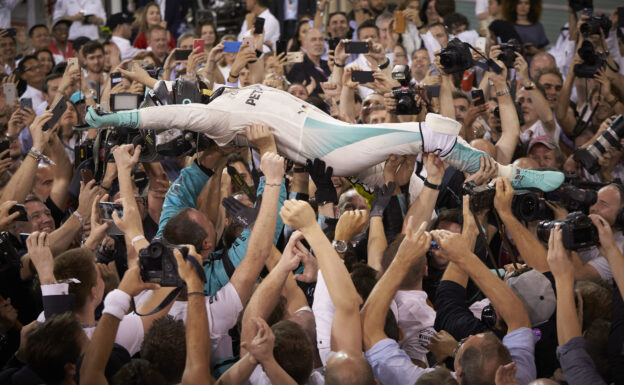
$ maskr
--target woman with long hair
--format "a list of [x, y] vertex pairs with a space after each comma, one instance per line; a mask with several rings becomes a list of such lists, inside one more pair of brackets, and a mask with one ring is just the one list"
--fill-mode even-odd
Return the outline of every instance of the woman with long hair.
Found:
[[208, 52], [218, 43], [219, 39], [215, 24], [210, 20], [206, 20], [199, 23], [195, 30], [195, 36], [198, 36], [198, 39], [204, 39], [204, 51]]
[[288, 44], [288, 50], [293, 52], [302, 50], [301, 49], [304, 37], [308, 30], [311, 28], [309, 21], [311, 20], [303, 17], [298, 21], [296, 29], [295, 34], [290, 40]]
[[506, 21], [513, 24], [522, 41], [523, 47], [523, 55], [531, 57], [537, 53], [544, 50], [549, 43], [542, 25], [539, 21], [542, 9], [542, 0], [504, 0], [502, 8], [503, 16]]
[[[138, 29], [138, 34], [133, 44], [134, 47], [141, 49], [146, 49], [148, 45], [146, 34], [150, 28], [156, 25], [161, 25], [166, 29], [166, 21], [162, 21], [160, 5], [152, 2], [147, 4], [136, 12], [136, 18], [132, 28]], [[174, 49], [176, 46], [175, 38], [169, 31], [169, 41], [168, 45], [170, 49]]]

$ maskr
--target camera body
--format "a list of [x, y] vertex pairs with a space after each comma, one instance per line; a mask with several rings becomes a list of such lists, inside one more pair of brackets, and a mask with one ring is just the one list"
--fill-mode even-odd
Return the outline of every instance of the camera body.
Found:
[[593, 15], [585, 22], [580, 25], [580, 31], [583, 37], [586, 38], [591, 35], [600, 35], [601, 28], [605, 36], [608, 36], [610, 28], [612, 27], [612, 23], [610, 19], [605, 15], [602, 14], [597, 16]]
[[456, 38], [454, 38], [448, 42], [447, 46], [440, 51], [440, 63], [447, 74], [462, 72], [472, 67], [473, 65], [473, 59], [470, 50], [467, 45]]
[[545, 199], [541, 198], [536, 193], [528, 192], [530, 193], [519, 194], [514, 196], [512, 202], [512, 211], [515, 217], [521, 221], [530, 222], [537, 220], [552, 220], [554, 217], [554, 213], [546, 203]]
[[177, 267], [177, 263], [173, 254], [173, 250], [178, 249], [185, 257], [188, 253], [188, 248], [172, 245], [162, 238], [154, 238], [148, 246], [140, 250], [139, 255], [139, 262], [141, 278], [145, 282], [156, 283], [164, 287], [179, 287], [185, 285], [184, 281], [180, 278]]
[[470, 209], [473, 213], [477, 213], [482, 211], [486, 209], [490, 209], [494, 207], [494, 200], [496, 192], [496, 186], [492, 183], [477, 186], [474, 182], [468, 182], [464, 187], [464, 193], [470, 195], [469, 203], [470, 205]]
[[594, 47], [590, 41], [584, 40], [581, 46], [578, 50], [578, 53], [583, 62], [575, 65], [573, 69], [576, 76], [580, 78], [593, 78], [599, 69], [605, 64], [606, 56], [604, 53], [597, 53]]
[[396, 109], [391, 112], [397, 115], [418, 115], [421, 111], [421, 106], [416, 104], [415, 97], [418, 93], [418, 90], [410, 85], [411, 81], [411, 74], [409, 66], [403, 65], [395, 65], [392, 71], [392, 78], [400, 83], [400, 87], [396, 87], [391, 90], [392, 98], [397, 101]]
[[515, 39], [510, 39], [506, 42], [500, 44], [500, 48], [501, 52], [497, 58], [503, 62], [507, 68], [514, 68], [514, 64], [516, 57], [515, 52], [521, 53], [521, 46], [519, 42]]
[[595, 174], [600, 168], [598, 161], [599, 157], [612, 147], [620, 148], [620, 141], [624, 136], [624, 118], [619, 114], [612, 122], [608, 129], [603, 132], [594, 143], [592, 143], [588, 148], [576, 150], [573, 156], [574, 160], [580, 162], [583, 168], [587, 170], [590, 174]]
[[538, 238], [543, 242], [548, 242], [551, 230], [560, 225], [562, 232], [562, 239], [564, 247], [569, 250], [579, 250], [598, 245], [599, 241], [598, 231], [588, 216], [581, 212], [574, 212], [569, 214], [564, 221], [543, 221], [538, 224], [537, 231]]
[[571, 184], [563, 184], [558, 191], [558, 195], [563, 206], [570, 212], [580, 211], [584, 212], [588, 212], [590, 206], [592, 206], [597, 200], [597, 192], [594, 190], [580, 188]]

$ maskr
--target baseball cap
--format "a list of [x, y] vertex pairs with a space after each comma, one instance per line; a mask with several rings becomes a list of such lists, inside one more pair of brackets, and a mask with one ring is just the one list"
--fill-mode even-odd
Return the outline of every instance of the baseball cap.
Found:
[[532, 325], [536, 326], [544, 323], [550, 319], [556, 308], [556, 297], [550, 280], [537, 270], [532, 269], [517, 275], [509, 277], [505, 282], [519, 298], [523, 303], [530, 317]]
[[112, 31], [119, 25], [125, 24], [129, 24], [133, 23], [134, 19], [135, 18], [126, 14], [127, 13], [119, 12], [121, 13], [116, 13], [112, 15], [108, 18], [107, 25], [110, 29]]
[[558, 146], [554, 143], [550, 137], [546, 136], [538, 136], [534, 138], [533, 138], [530, 143], [528, 147], [527, 153], [529, 153], [534, 146], [538, 144], [541, 144], [545, 146], [550, 149], [556, 149]]
[[57, 24], [62, 23], [66, 23], [68, 27], [73, 23], [72, 21], [61, 16], [53, 21], [51, 30], [52, 29], [54, 29]]

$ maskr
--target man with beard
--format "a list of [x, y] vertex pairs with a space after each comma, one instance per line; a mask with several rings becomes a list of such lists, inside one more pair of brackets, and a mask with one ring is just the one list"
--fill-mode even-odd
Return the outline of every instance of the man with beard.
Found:
[[107, 75], [104, 71], [104, 48], [98, 41], [92, 41], [86, 44], [85, 44], [81, 51], [83, 56], [87, 74], [86, 76], [86, 80], [90, 88], [95, 89], [99, 83], [101, 90], [105, 85]]

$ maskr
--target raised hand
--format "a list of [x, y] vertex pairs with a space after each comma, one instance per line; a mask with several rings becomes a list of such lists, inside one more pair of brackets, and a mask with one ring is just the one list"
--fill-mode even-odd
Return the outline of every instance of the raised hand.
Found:
[[0, 206], [0, 231], [5, 231], [9, 229], [14, 219], [18, 217], [20, 213], [17, 211], [9, 215], [10, 209], [18, 203], [15, 201], [4, 201]]
[[245, 341], [241, 343], [241, 347], [247, 350], [257, 362], [262, 364], [270, 361], [274, 359], [273, 352], [275, 337], [271, 329], [263, 319], [259, 317], [255, 317], [251, 319], [257, 332], [251, 342]]
[[494, 206], [498, 213], [502, 215], [511, 213], [511, 206], [514, 194], [514, 190], [508, 178], [498, 178], [495, 180], [496, 186], [496, 193], [494, 201]]
[[409, 217], [406, 229], [405, 237], [401, 243], [397, 252], [396, 259], [405, 259], [409, 261], [413, 264], [417, 259], [424, 257], [430, 246], [432, 237], [426, 230], [427, 223], [423, 222], [416, 230], [414, 223], [413, 217]]
[[388, 205], [393, 195], [396, 185], [393, 181], [380, 187], [375, 185], [374, 192], [374, 196], [373, 201], [371, 207], [370, 216], [371, 218], [376, 216], [381, 217], [385, 209]]
[[553, 229], [551, 229], [548, 245], [547, 261], [551, 272], [556, 280], [567, 280], [570, 282], [574, 282], [574, 267], [572, 263], [569, 251], [565, 249], [562, 239], [562, 231], [558, 225]]
[[285, 162], [284, 158], [280, 156], [276, 153], [271, 152], [267, 152], [262, 155], [260, 168], [265, 176], [267, 184], [281, 184], [285, 171]]
[[291, 272], [296, 269], [299, 265], [301, 261], [301, 255], [298, 250], [297, 246], [303, 238], [303, 234], [299, 231], [295, 231], [291, 236], [285, 248], [281, 258], [276, 267], [282, 271], [287, 272]]
[[341, 215], [336, 226], [334, 240], [341, 240], [347, 242], [356, 235], [361, 233], [365, 230], [368, 223], [368, 212], [364, 210], [348, 210]]
[[317, 225], [316, 222], [316, 216], [311, 206], [307, 202], [298, 200], [286, 200], [284, 203], [280, 211], [280, 215], [286, 225], [298, 230], [308, 229]]
[[[179, 249], [174, 249], [174, 256], [176, 260], [178, 272], [180, 276], [185, 282], [189, 291], [202, 290], [203, 286], [202, 278], [198, 274], [197, 270], [193, 267], [193, 263], [185, 259]], [[180, 245], [188, 248], [187, 259], [193, 258], [200, 267], [202, 263], [202, 258], [196, 251], [194, 245]]]
[[320, 206], [325, 203], [332, 203], [337, 204], [338, 200], [337, 193], [332, 181], [333, 168], [330, 166], [326, 167], [325, 162], [317, 158], [312, 161], [308, 159], [306, 163], [306, 170], [309, 174], [317, 189], [315, 193], [315, 197], [318, 204]]
[[54, 273], [54, 261], [53, 256], [48, 244], [47, 239], [48, 234], [44, 232], [32, 232], [26, 241], [29, 257], [38, 273], [41, 285], [51, 284], [55, 282]]
[[260, 151], [261, 155], [267, 152], [272, 152], [277, 153], [277, 151], [274, 137], [269, 127], [265, 125], [261, 124], [257, 124], [253, 124], [245, 128], [245, 134], [249, 142], [254, 146]]
[[126, 270], [126, 271], [118, 287], [118, 289], [133, 297], [139, 294], [145, 290], [156, 290], [160, 288], [160, 285], [153, 283], [146, 283], [141, 279], [140, 272], [140, 268], [137, 266], [135, 266]]
[[141, 151], [141, 146], [139, 145], [135, 147], [131, 144], [126, 144], [119, 146], [115, 147], [112, 151], [118, 171], [123, 171], [121, 170], [130, 171], [135, 166], [138, 161]]

